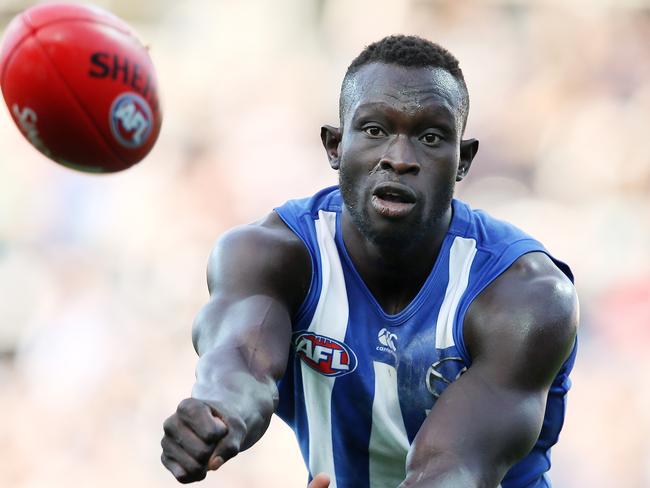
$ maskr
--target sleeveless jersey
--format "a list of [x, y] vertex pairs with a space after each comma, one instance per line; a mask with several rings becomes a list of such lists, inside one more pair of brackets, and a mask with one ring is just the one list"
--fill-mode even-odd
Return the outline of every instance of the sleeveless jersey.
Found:
[[[278, 384], [280, 397], [276, 412], [295, 432], [311, 478], [321, 471], [331, 476], [331, 488], [396, 488], [405, 478], [406, 457], [409, 447], [426, 416], [446, 387], [470, 367], [471, 361], [463, 341], [463, 321], [469, 306], [479, 293], [523, 254], [535, 251], [548, 253], [540, 243], [510, 224], [500, 221], [457, 200], [452, 201], [453, 217], [432, 271], [411, 303], [394, 316], [386, 314], [363, 282], [345, 248], [341, 231], [342, 199], [338, 187], [329, 187], [307, 199], [290, 201], [275, 210], [285, 223], [304, 243], [311, 257], [312, 274], [310, 290], [293, 320], [292, 346], [286, 373]], [[532, 452], [509, 470], [501, 484], [502, 488], [549, 487], [550, 449], [556, 442], [564, 420], [565, 396], [570, 386], [569, 375], [575, 356], [575, 348], [552, 384], [548, 398], [542, 430]], [[553, 261], [572, 279], [571, 271], [563, 262]]]

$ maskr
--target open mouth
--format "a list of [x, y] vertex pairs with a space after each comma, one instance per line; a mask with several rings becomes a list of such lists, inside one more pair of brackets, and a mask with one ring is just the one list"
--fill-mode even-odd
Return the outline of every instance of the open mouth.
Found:
[[376, 187], [371, 198], [371, 203], [373, 207], [380, 215], [391, 218], [397, 218], [405, 216], [414, 208], [416, 201], [416, 195], [411, 189], [403, 185], [395, 183], [383, 183]]

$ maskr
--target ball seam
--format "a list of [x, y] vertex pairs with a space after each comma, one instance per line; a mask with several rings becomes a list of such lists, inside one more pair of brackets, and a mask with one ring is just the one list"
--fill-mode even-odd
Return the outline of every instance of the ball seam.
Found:
[[22, 15], [25, 21], [34, 32], [36, 32], [41, 29], [62, 22], [74, 21], [95, 23], [110, 27], [130, 37], [143, 47], [144, 46], [138, 37], [129, 29], [123, 29], [115, 25], [99, 19], [80, 17], [77, 16], [63, 17], [48, 21], [38, 26], [34, 25], [29, 16], [29, 12], [26, 12]]
[[19, 16], [19, 17], [30, 32], [23, 37], [13, 48], [7, 55], [4, 63], [0, 70], [2, 74], [2, 79], [0, 79], [0, 90], [4, 91], [4, 82], [6, 78], [7, 74], [7, 69], [12, 59], [20, 47], [29, 37], [33, 36], [36, 32], [32, 24], [27, 21], [24, 14]]
[[56, 65], [52, 60], [38, 38], [34, 35], [34, 39], [36, 43], [43, 52], [43, 53], [53, 70], [59, 78], [81, 111], [90, 122], [90, 124], [99, 136], [101, 140], [105, 143], [110, 153], [120, 161], [123, 163], [128, 165], [125, 169], [133, 165], [119, 154], [111, 145], [110, 142], [97, 125], [97, 123], [88, 111], [86, 107], [82, 104], [76, 93], [69, 84], [63, 75], [59, 71]]
[[27, 12], [24, 12], [18, 16], [23, 22], [30, 32], [19, 41], [7, 55], [4, 63], [0, 70], [2, 77], [0, 80], [0, 91], [4, 91], [4, 83], [6, 76], [6, 68], [17, 51], [20, 47], [30, 36], [34, 36], [41, 29], [58, 23], [71, 21], [96, 23], [113, 29], [121, 33], [126, 35], [136, 42], [139, 46], [148, 51], [147, 47], [143, 43], [132, 31], [118, 27], [105, 21], [74, 16], [61, 18], [47, 22], [37, 27], [32, 22]]

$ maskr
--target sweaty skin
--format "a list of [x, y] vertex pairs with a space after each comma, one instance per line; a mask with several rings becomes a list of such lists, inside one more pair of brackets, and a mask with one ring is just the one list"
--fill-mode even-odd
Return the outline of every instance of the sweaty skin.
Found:
[[[465, 113], [460, 89], [443, 70], [370, 63], [355, 73], [353, 93], [348, 93], [340, 129], [324, 125], [320, 133], [331, 165], [338, 172], [345, 205], [342, 214], [343, 241], [358, 271], [384, 311], [392, 315], [405, 308], [419, 290], [435, 262], [451, 218], [451, 201], [456, 181], [464, 179], [479, 145], [476, 140], [462, 140]], [[574, 345], [579, 304], [572, 284], [544, 253], [529, 253], [521, 257], [471, 304], [464, 323], [464, 338], [473, 361], [467, 372], [446, 389], [419, 430], [407, 457], [407, 475], [400, 488], [496, 487], [510, 467], [527, 454], [540, 434], [549, 387]], [[164, 422], [162, 462], [181, 483], [196, 481], [257, 441], [265, 431], [278, 401], [277, 381], [283, 377], [289, 355], [291, 320], [307, 293], [311, 276], [311, 262], [307, 249], [274, 212], [262, 221], [227, 232], [215, 246], [207, 268], [210, 299], [197, 316], [192, 334], [199, 358], [192, 398], [181, 401], [176, 412]], [[316, 476], [309, 488], [325, 488], [329, 482], [325, 476]]]

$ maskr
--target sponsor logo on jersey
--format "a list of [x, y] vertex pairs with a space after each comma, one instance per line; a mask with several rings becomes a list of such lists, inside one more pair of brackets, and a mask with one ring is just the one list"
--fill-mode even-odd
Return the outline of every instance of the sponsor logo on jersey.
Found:
[[121, 145], [130, 149], [136, 149], [142, 146], [146, 141], [151, 131], [153, 122], [153, 118], [151, 109], [147, 101], [139, 95], [134, 93], [129, 92], [122, 94], [116, 98], [111, 107], [110, 114], [110, 125], [112, 134]]
[[428, 391], [437, 399], [450, 383], [458, 379], [467, 369], [461, 357], [446, 357], [434, 362], [427, 371], [425, 380]]
[[357, 363], [356, 355], [350, 347], [344, 343], [312, 332], [302, 332], [295, 335], [294, 340], [294, 344], [296, 355], [308, 366], [326, 376], [341, 376], [350, 373], [356, 369]]
[[391, 332], [385, 328], [382, 328], [378, 334], [378, 340], [381, 346], [377, 346], [376, 350], [392, 353], [396, 352], [396, 347], [397, 335]]

